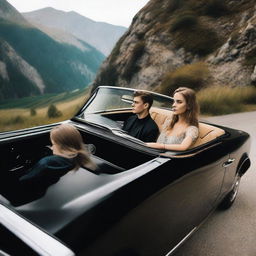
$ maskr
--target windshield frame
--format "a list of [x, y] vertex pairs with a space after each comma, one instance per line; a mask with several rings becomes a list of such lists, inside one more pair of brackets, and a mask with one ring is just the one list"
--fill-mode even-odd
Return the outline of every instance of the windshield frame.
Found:
[[[101, 89], [119, 90], [132, 92], [133, 93], [136, 91], [144, 91], [149, 93], [154, 97], [159, 97], [171, 102], [173, 101], [173, 98], [169, 96], [154, 92], [142, 89], [140, 89], [121, 87], [109, 86], [103, 85], [105, 86], [100, 86], [96, 88], [93, 92], [91, 97], [88, 100], [77, 114], [76, 117], [81, 118], [82, 118], [82, 115], [86, 114], [85, 112], [86, 110], [94, 100], [98, 94]], [[101, 110], [93, 112], [94, 113], [105, 113], [113, 111], [120, 111], [131, 110], [132, 108], [133, 107], [129, 107], [125, 108], [118, 108], [106, 110]], [[160, 107], [163, 109], [171, 110], [171, 106], [170, 108], [164, 107]], [[154, 103], [153, 106], [154, 108]]]

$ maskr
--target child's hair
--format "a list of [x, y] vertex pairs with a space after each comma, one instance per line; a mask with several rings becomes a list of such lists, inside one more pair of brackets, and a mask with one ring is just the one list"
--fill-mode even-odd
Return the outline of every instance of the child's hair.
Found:
[[55, 127], [51, 130], [50, 135], [52, 141], [57, 144], [60, 150], [64, 153], [73, 157], [75, 161], [75, 169], [77, 169], [81, 166], [90, 168], [95, 170], [96, 166], [92, 161], [89, 153], [85, 147], [82, 137], [80, 133], [75, 127], [70, 124], [62, 124], [60, 125]]

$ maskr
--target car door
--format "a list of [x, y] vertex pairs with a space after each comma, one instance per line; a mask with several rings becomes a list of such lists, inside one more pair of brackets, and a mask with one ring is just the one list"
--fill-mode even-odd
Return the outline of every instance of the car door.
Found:
[[124, 215], [117, 223], [113, 224], [109, 230], [105, 232], [85, 251], [86, 255], [97, 255], [99, 252], [102, 255], [165, 255], [173, 251], [180, 242], [194, 231], [197, 227], [208, 215], [215, 206], [220, 193], [225, 171], [223, 164], [226, 160], [228, 156], [221, 149], [221, 145], [217, 144], [197, 152], [188, 155], [172, 157], [169, 161], [127, 185], [119, 196], [120, 200], [115, 208], [113, 212], [117, 211], [121, 208], [136, 202], [136, 206]]
[[229, 131], [231, 135], [230, 136], [226, 141], [223, 141], [224, 145], [229, 152], [229, 155], [227, 160], [223, 163], [223, 167], [225, 168], [225, 177], [223, 183], [222, 190], [222, 194], [224, 197], [226, 193], [230, 192], [235, 183], [237, 179], [237, 175], [242, 176], [250, 166], [250, 160], [248, 157], [249, 151], [248, 153], [248, 148], [250, 148], [250, 144], [249, 135], [241, 131], [237, 134], [231, 129]]

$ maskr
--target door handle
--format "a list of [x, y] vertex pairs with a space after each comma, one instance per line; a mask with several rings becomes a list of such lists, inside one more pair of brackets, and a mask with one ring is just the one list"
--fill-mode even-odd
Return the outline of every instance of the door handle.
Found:
[[225, 162], [223, 163], [223, 167], [225, 167], [225, 168], [231, 165], [235, 160], [234, 158], [230, 158]]

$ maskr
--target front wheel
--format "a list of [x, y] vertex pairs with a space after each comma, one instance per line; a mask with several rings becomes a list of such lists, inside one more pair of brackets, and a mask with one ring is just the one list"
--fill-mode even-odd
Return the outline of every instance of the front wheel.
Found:
[[227, 209], [231, 207], [235, 200], [237, 196], [240, 183], [241, 179], [241, 177], [238, 173], [237, 175], [234, 182], [232, 189], [224, 198], [222, 202], [220, 203], [219, 208], [222, 209]]

